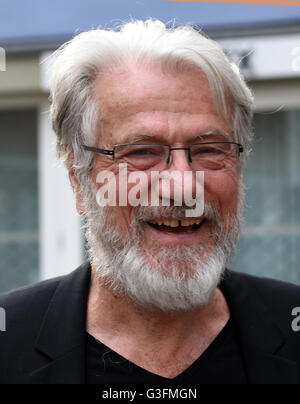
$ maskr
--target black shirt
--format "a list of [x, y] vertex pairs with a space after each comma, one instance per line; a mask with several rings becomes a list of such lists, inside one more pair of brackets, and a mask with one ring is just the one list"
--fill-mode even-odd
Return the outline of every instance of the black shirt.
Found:
[[166, 384], [170, 385], [183, 384], [246, 384], [247, 380], [240, 348], [232, 317], [206, 350], [193, 364], [180, 374], [172, 379], [166, 378], [152, 373], [136, 365], [115, 352], [87, 333], [86, 336], [86, 384]]

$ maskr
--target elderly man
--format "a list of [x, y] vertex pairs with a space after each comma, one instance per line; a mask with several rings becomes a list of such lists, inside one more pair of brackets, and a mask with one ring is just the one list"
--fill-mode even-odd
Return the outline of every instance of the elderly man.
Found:
[[[58, 154], [67, 167], [78, 210], [85, 218], [90, 260], [71, 274], [12, 292], [1, 298], [0, 304], [7, 312], [7, 331], [1, 333], [0, 358], [0, 380], [4, 383], [87, 383], [195, 384], [299, 383], [299, 338], [292, 328], [292, 310], [300, 304], [300, 288], [277, 281], [256, 278], [225, 269], [237, 242], [243, 207], [242, 169], [251, 144], [252, 96], [236, 67], [232, 66], [218, 45], [189, 26], [168, 29], [159, 21], [132, 21], [117, 31], [95, 30], [80, 34], [56, 51], [51, 84], [51, 118], [57, 141]], [[177, 172], [169, 184], [159, 177], [156, 188], [159, 204], [152, 204], [150, 196], [154, 186], [152, 172], [171, 174]], [[195, 203], [202, 198], [205, 209], [192, 211], [191, 196]], [[112, 174], [103, 181], [103, 172]], [[189, 193], [190, 199], [178, 198]], [[106, 197], [114, 186], [112, 197]], [[130, 195], [135, 194], [134, 204]]]

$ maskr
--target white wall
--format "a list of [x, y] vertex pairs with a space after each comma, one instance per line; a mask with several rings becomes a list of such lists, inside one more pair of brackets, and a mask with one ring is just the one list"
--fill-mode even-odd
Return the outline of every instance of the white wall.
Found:
[[39, 191], [39, 211], [40, 268], [40, 278], [45, 279], [67, 273], [71, 271], [81, 264], [82, 260], [82, 246], [80, 224], [80, 216], [76, 213], [74, 198], [68, 178], [66, 169], [59, 163], [56, 157], [55, 146], [55, 136], [50, 126], [48, 110], [49, 110], [49, 102], [44, 102], [40, 107], [39, 114], [38, 137]]

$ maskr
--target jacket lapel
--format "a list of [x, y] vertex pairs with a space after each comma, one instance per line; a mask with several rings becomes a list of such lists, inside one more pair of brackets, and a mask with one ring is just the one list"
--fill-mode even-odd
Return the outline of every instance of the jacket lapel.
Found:
[[296, 362], [286, 359], [280, 355], [281, 348], [284, 348], [286, 338], [283, 332], [273, 318], [272, 314], [256, 291], [243, 275], [226, 270], [222, 286], [227, 301], [235, 324], [242, 350], [249, 383], [254, 384], [298, 384], [298, 374]]
[[46, 365], [44, 360], [43, 365], [29, 372], [29, 378], [31, 383], [62, 383], [79, 384], [85, 382], [85, 338], [87, 301], [90, 279], [90, 268], [89, 264], [84, 264], [75, 271], [68, 275], [62, 278], [51, 300], [46, 313], [35, 344], [35, 349], [46, 358]]

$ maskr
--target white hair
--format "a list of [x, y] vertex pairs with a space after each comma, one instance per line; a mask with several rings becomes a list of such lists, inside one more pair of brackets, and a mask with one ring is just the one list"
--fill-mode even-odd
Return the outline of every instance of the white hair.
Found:
[[[233, 132], [235, 139], [244, 146], [245, 151], [242, 162], [250, 149], [252, 134], [251, 126], [253, 98], [237, 67], [230, 62], [218, 44], [190, 25], [168, 28], [162, 21], [150, 19], [146, 21], [132, 21], [123, 25], [117, 30], [109, 30], [97, 29], [81, 33], [60, 47], [53, 55], [54, 59], [52, 71], [50, 90], [52, 103], [51, 110], [52, 125], [57, 137], [57, 148], [58, 156], [66, 163], [69, 156], [72, 156], [74, 170], [79, 179], [86, 180], [86, 174], [92, 166], [93, 154], [83, 149], [85, 143], [91, 146], [96, 144], [96, 130], [99, 116], [99, 107], [92, 98], [93, 83], [100, 73], [110, 72], [132, 60], [139, 65], [159, 62], [163, 70], [182, 70], [190, 66], [198, 67], [207, 77], [215, 104], [218, 111], [224, 118]], [[228, 117], [225, 100], [227, 96], [230, 100], [232, 108], [232, 115]]]

